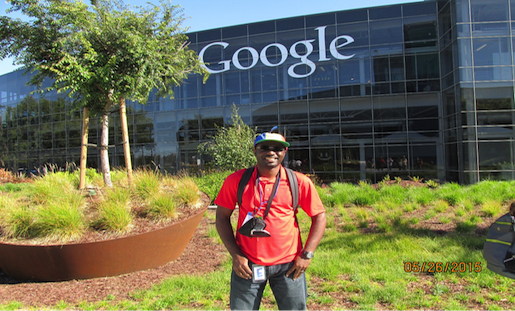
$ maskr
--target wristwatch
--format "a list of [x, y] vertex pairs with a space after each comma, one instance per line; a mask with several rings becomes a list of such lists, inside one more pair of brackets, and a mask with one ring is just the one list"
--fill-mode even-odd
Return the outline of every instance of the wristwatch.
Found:
[[303, 259], [312, 259], [314, 257], [314, 253], [313, 252], [309, 252], [304, 250], [302, 250], [300, 257]]

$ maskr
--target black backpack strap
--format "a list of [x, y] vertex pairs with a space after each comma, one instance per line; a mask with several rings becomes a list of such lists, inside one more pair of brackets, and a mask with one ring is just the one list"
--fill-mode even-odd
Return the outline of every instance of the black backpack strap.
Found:
[[[288, 168], [285, 168], [290, 186], [290, 188], [292, 195], [292, 205], [295, 213], [298, 206], [299, 196], [299, 191], [298, 180], [296, 175], [294, 171]], [[250, 180], [251, 177], [254, 171], [255, 167], [251, 167], [246, 169], [241, 178], [238, 186], [237, 193], [237, 198], [238, 206], [241, 206], [242, 196], [246, 186]]]
[[294, 211], [295, 212], [298, 206], [299, 196], [299, 188], [297, 176], [293, 170], [288, 168], [285, 168], [290, 186], [290, 188], [292, 195], [292, 204]]
[[247, 168], [243, 174], [241, 179], [240, 180], [237, 191], [237, 200], [238, 206], [241, 206], [243, 192], [244, 192], [246, 186], [250, 180], [251, 177], [253, 173], [255, 167], [249, 167], [251, 168]]

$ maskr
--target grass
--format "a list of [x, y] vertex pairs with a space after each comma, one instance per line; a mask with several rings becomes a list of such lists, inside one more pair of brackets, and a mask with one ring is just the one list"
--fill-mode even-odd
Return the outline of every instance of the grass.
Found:
[[148, 215], [156, 221], [166, 221], [179, 217], [178, 208], [198, 207], [200, 202], [199, 189], [192, 178], [185, 176], [181, 177], [163, 176], [148, 170], [138, 170], [134, 172], [134, 185], [129, 187], [125, 173], [119, 169], [111, 171], [114, 188], [103, 188], [98, 185], [102, 180], [101, 175], [92, 170], [86, 170], [87, 186], [95, 191], [78, 191], [79, 172], [52, 171], [43, 177], [37, 177], [32, 183], [20, 184], [2, 184], [0, 191], [0, 238], [5, 240], [14, 239], [33, 239], [38, 243], [55, 242], [63, 243], [78, 239], [89, 229], [108, 231], [118, 234], [130, 231], [135, 216]]
[[[491, 221], [507, 211], [507, 207], [515, 197], [515, 183], [486, 181], [470, 186], [442, 185], [431, 187], [398, 188], [396, 184], [375, 189], [368, 185], [332, 184], [327, 187], [318, 189], [327, 208], [328, 226], [307, 274], [308, 282], [308, 308], [313, 309], [339, 310], [343, 309], [392, 310], [419, 309], [466, 310], [479, 309], [500, 310], [511, 309], [515, 300], [515, 290], [512, 280], [495, 274], [487, 269], [482, 254], [485, 232], [478, 228], [486, 228]], [[208, 309], [219, 310], [228, 308], [231, 262], [228, 255], [220, 269], [204, 275], [184, 275], [171, 277], [147, 290], [135, 291], [129, 300], [118, 300], [108, 297], [102, 302], [73, 305], [62, 302], [57, 306], [47, 306], [52, 309]], [[267, 288], [263, 300], [262, 309], [277, 309], [271, 290]], [[299, 219], [303, 239], [308, 236], [310, 218], [300, 211]], [[212, 223], [206, 232], [215, 244], [221, 242]], [[26, 309], [27, 307], [15, 302], [0, 305], [0, 309]], [[374, 199], [363, 205], [365, 194], [373, 194]], [[445, 234], [428, 224], [448, 227]], [[425, 273], [414, 272], [416, 264], [420, 268], [424, 265]], [[214, 220], [214, 212], [208, 212], [207, 216]], [[458, 269], [454, 272], [450, 271], [454, 265]], [[426, 272], [432, 266], [435, 272]]]

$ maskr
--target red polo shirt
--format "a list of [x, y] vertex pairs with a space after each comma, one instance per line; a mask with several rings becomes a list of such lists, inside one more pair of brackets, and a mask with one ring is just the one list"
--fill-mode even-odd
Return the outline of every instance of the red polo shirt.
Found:
[[[298, 226], [295, 220], [292, 204], [292, 198], [289, 183], [285, 169], [281, 166], [280, 182], [277, 193], [273, 200], [269, 213], [266, 219], [266, 230], [271, 233], [271, 237], [249, 237], [236, 233], [236, 242], [245, 256], [255, 264], [264, 265], [273, 265], [291, 262], [302, 249], [302, 244]], [[257, 215], [263, 216], [266, 208], [266, 202], [269, 198], [276, 178], [269, 179], [259, 177], [259, 184], [256, 188], [257, 173], [255, 169], [242, 195], [242, 204], [239, 213], [237, 228], [240, 228], [248, 212], [258, 211]], [[295, 172], [299, 185], [299, 206], [311, 217], [326, 211], [311, 180], [303, 174]], [[237, 203], [237, 190], [239, 182], [245, 170], [243, 169], [234, 173], [227, 177], [214, 203], [219, 206], [234, 210]]]

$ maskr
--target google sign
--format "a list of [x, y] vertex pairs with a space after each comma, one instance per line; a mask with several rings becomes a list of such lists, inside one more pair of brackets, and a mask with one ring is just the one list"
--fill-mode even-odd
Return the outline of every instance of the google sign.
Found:
[[[290, 56], [301, 61], [292, 65], [288, 69], [288, 75], [294, 78], [302, 78], [307, 77], [314, 73], [316, 69], [316, 64], [308, 58], [312, 53], [314, 49], [312, 42], [316, 41], [314, 38], [309, 40], [302, 40], [294, 43], [288, 50], [283, 44], [277, 43], [272, 43], [267, 45], [259, 52], [255, 49], [251, 47], [243, 47], [237, 50], [233, 55], [231, 60], [221, 60], [218, 64], [222, 65], [222, 69], [218, 70], [211, 69], [204, 65], [205, 68], [212, 74], [222, 73], [231, 69], [231, 62], [238, 70], [247, 70], [253, 68], [260, 60], [263, 65], [270, 67], [274, 67], [282, 65]], [[352, 58], [355, 54], [349, 55], [343, 55], [337, 50], [354, 42], [354, 39], [348, 35], [342, 35], [333, 39], [329, 45], [329, 50], [332, 57], [339, 60], [344, 60]], [[328, 61], [332, 59], [328, 57], [326, 49], [325, 30], [327, 26], [314, 28], [318, 32], [319, 62]], [[207, 49], [216, 46], [222, 46], [225, 50], [230, 44], [226, 42], [214, 42], [205, 46], [199, 53], [200, 60], [204, 63], [204, 55]], [[275, 48], [279, 50], [280, 60], [276, 63], [271, 63], [267, 57], [267, 51], [271, 48]], [[242, 65], [239, 59], [239, 54], [246, 50], [251, 56], [251, 63], [246, 66]], [[310, 69], [307, 73], [299, 74], [295, 71], [298, 66], [306, 66]], [[296, 48], [300, 46], [304, 46], [306, 51], [303, 55], [299, 55]]]

